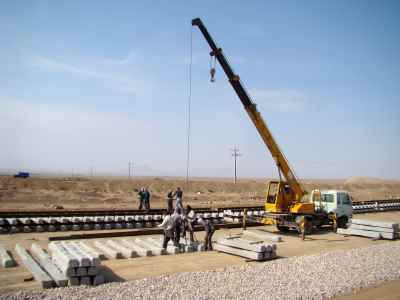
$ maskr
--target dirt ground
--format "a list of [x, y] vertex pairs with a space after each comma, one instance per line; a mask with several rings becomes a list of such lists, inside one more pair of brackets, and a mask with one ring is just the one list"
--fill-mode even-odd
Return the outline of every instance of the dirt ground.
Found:
[[[106, 275], [109, 280], [123, 281], [174, 273], [218, 269], [233, 265], [237, 265], [251, 263], [242, 258], [212, 251], [214, 252], [189, 253], [185, 254], [112, 260], [102, 261], [107, 269]], [[281, 258], [288, 257], [314, 254], [329, 251], [357, 248], [382, 243], [400, 243], [400, 241], [393, 241], [381, 240], [375, 241], [366, 238], [351, 236], [341, 236], [327, 230], [318, 232], [307, 237], [305, 241], [301, 241], [296, 234], [283, 234], [283, 242], [278, 243], [278, 254]], [[21, 289], [39, 288], [35, 281], [23, 281], [32, 277], [23, 266], [19, 265], [17, 267], [8, 269], [0, 269], [0, 294]], [[15, 255], [14, 247], [17, 242], [28, 248], [34, 242], [38, 243], [46, 249], [49, 236], [69, 235], [69, 232], [60, 232], [50, 233], [41, 233], [20, 234], [8, 235], [0, 235], [0, 242]], [[372, 299], [398, 299], [399, 291], [398, 282], [391, 282], [381, 286], [361, 291], [354, 295], [338, 298], [343, 300], [356, 299], [364, 299], [368, 297]], [[400, 212], [383, 212], [385, 213], [364, 214], [359, 217], [375, 220], [379, 220], [391, 222], [400, 222]], [[214, 237], [214, 241], [223, 236], [242, 234], [242, 229], [223, 229], [217, 231]], [[273, 233], [278, 233], [274, 226], [270, 225], [258, 228]], [[197, 239], [202, 239], [202, 233], [196, 233]], [[93, 245], [94, 240], [85, 240], [89, 245]], [[18, 263], [18, 256], [14, 256]], [[121, 238], [113, 238], [117, 240]]]
[[[52, 209], [57, 206], [61, 206], [65, 208], [132, 208], [136, 209], [138, 205], [136, 190], [144, 186], [149, 187], [151, 194], [151, 207], [156, 208], [165, 207], [166, 192], [179, 186], [184, 190], [184, 202], [195, 207], [213, 207], [249, 205], [263, 205], [264, 201], [267, 179], [240, 179], [236, 185], [230, 179], [196, 178], [187, 183], [182, 179], [176, 178], [150, 177], [129, 179], [116, 177], [74, 177], [70, 178], [52, 177], [35, 177], [24, 179], [17, 179], [10, 176], [0, 176], [0, 209]], [[365, 178], [351, 178], [346, 180], [304, 180], [302, 183], [305, 189], [309, 191], [315, 188], [324, 189], [343, 189], [349, 191], [355, 201], [394, 198], [400, 198], [400, 181], [393, 181]]]

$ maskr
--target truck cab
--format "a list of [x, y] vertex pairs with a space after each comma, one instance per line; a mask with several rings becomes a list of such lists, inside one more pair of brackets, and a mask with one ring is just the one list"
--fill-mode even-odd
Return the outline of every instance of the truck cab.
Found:
[[341, 227], [345, 226], [345, 225], [352, 216], [353, 213], [351, 197], [347, 191], [339, 190], [324, 190], [320, 192], [320, 197], [314, 197], [313, 200], [317, 211], [322, 211], [329, 214], [335, 214], [338, 221], [338, 226]]

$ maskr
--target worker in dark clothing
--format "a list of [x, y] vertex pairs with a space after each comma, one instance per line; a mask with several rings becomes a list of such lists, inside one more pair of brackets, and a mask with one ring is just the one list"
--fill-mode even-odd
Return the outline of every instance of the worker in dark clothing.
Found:
[[151, 195], [147, 187], [144, 190], [144, 207], [146, 210], [150, 210], [150, 199]]
[[183, 229], [184, 227], [183, 235], [186, 239], [186, 232], [189, 232], [190, 238], [190, 242], [194, 242], [194, 226], [196, 222], [196, 215], [194, 211], [189, 204], [187, 207], [185, 213], [183, 217]]
[[179, 247], [179, 243], [182, 230], [183, 222], [183, 220], [181, 215], [181, 211], [179, 208], [175, 210], [174, 214], [171, 216], [173, 224], [174, 232], [174, 243], [175, 247]]
[[175, 210], [179, 209], [178, 208], [182, 211], [183, 209], [183, 205], [182, 201], [183, 193], [180, 187], [178, 187], [174, 194], [175, 198], [176, 196], [176, 201]]
[[173, 209], [173, 194], [174, 194], [172, 190], [168, 192], [167, 197], [167, 211], [168, 213], [172, 213]]
[[202, 218], [199, 218], [198, 221], [199, 224], [203, 226], [204, 226], [205, 233], [204, 246], [204, 250], [213, 250], [212, 243], [212, 235], [214, 234], [215, 230], [215, 229], [211, 222]]
[[138, 209], [141, 210], [143, 208], [145, 208], [145, 190], [143, 186], [139, 191], [138, 193], [139, 207]]

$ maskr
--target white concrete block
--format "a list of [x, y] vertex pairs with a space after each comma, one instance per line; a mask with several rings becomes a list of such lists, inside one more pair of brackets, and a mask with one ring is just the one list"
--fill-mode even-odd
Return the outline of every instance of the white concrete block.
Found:
[[121, 244], [117, 242], [112, 240], [108, 240], [106, 243], [106, 244], [115, 249], [121, 253], [122, 253], [124, 257], [129, 258], [133, 257], [137, 257], [138, 255], [135, 251], [129, 248], [124, 246]]
[[354, 235], [366, 237], [375, 238], [394, 239], [395, 239], [395, 234], [393, 233], [379, 232], [363, 230], [355, 229], [347, 228], [349, 229], [338, 228], [337, 231], [338, 234], [350, 235]]
[[78, 277], [70, 277], [69, 280], [69, 286], [79, 286], [80, 284], [80, 278]]
[[1, 263], [3, 268], [7, 268], [15, 266], [15, 263], [11, 256], [9, 254], [4, 246], [0, 245], [0, 257]]
[[94, 243], [95, 247], [96, 247], [102, 251], [108, 258], [114, 259], [123, 258], [122, 253], [107, 245], [105, 245], [104, 241], [95, 241]]
[[53, 281], [49, 276], [30, 255], [23, 247], [16, 243], [15, 248], [17, 253], [20, 257], [21, 261], [23, 264], [30, 272], [35, 279], [42, 287], [43, 288], [50, 288], [54, 286], [54, 282]]
[[47, 272], [59, 287], [64, 287], [68, 285], [68, 279], [61, 271], [52, 260], [50, 256], [37, 244], [33, 243], [31, 247], [32, 252], [36, 255], [45, 271]]
[[255, 260], [260, 261], [264, 259], [264, 253], [259, 253], [251, 251], [245, 250], [243, 250], [215, 243], [213, 246], [214, 250], [243, 257]]
[[371, 226], [355, 224], [349, 224], [349, 228], [354, 229], [364, 230], [380, 232], [393, 233], [396, 231], [392, 228], [383, 227]]
[[79, 267], [79, 262], [77, 258], [71, 253], [68, 250], [68, 249], [58, 242], [53, 242], [49, 243], [48, 247], [52, 254], [54, 259], [59, 261], [60, 263], [65, 264], [69, 267], [75, 268], [74, 267]]
[[86, 277], [81, 277], [80, 280], [80, 285], [91, 285], [91, 278], [88, 276], [84, 276]]
[[395, 230], [395, 231], [399, 231], [399, 224], [397, 223], [383, 222], [379, 221], [375, 221], [363, 219], [354, 218], [350, 220], [352, 224], [356, 224], [363, 225], [380, 227], [391, 228]]
[[[169, 254], [178, 254], [182, 251], [177, 247], [169, 245], [167, 245], [166, 253], [167, 252]], [[153, 245], [153, 246], [158, 247], [162, 247], [162, 242], [153, 238], [147, 238], [146, 241], [147, 241]]]
[[140, 246], [145, 248], [151, 251], [152, 255], [158, 256], [159, 255], [166, 255], [167, 253], [166, 249], [164, 249], [159, 245], [160, 246], [156, 246], [148, 241], [143, 239], [138, 238], [133, 241]]
[[90, 259], [85, 251], [81, 249], [79, 245], [74, 243], [75, 242], [61, 242], [62, 245], [78, 260], [80, 268], [81, 267], [87, 267], [91, 265], [91, 259]]
[[223, 245], [237, 248], [251, 251], [256, 252], [264, 252], [266, 251], [266, 247], [262, 244], [250, 244], [248, 241], [239, 239], [240, 238], [234, 239], [229, 239], [223, 238], [218, 240], [218, 244], [222, 244]]
[[122, 238], [121, 243], [124, 245], [137, 253], [138, 255], [143, 256], [150, 256], [152, 255], [151, 250], [145, 248], [135, 243], [134, 242], [133, 240], [123, 239]]
[[98, 266], [90, 266], [92, 267], [88, 267], [87, 270], [87, 275], [90, 276], [94, 276], [98, 275], [100, 271], [100, 267]]

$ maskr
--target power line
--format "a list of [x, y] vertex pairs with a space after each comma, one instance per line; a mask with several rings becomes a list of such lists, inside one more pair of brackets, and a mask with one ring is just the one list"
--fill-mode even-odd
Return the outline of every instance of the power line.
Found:
[[232, 151], [232, 155], [234, 158], [234, 182], [236, 185], [237, 181], [237, 158], [243, 155], [239, 152], [239, 149], [235, 146], [234, 148], [230, 149]]

